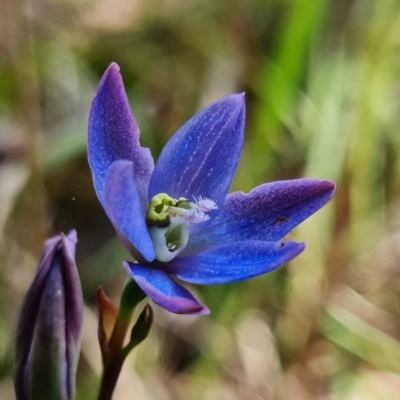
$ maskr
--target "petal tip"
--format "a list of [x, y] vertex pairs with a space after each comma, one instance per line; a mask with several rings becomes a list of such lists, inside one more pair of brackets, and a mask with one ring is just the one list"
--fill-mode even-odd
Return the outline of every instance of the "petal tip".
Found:
[[330, 198], [333, 196], [336, 190], [336, 185], [334, 182], [327, 180], [322, 180], [324, 181], [320, 181], [321, 191], [324, 192], [330, 192]]
[[239, 114], [244, 112], [245, 106], [245, 93], [243, 92], [239, 93], [231, 94], [221, 99], [215, 103], [213, 104], [222, 104], [230, 110], [230, 112], [236, 112]]
[[322, 182], [321, 180], [321, 184], [325, 186], [323, 187], [327, 190], [334, 190], [336, 188], [336, 184], [334, 182], [327, 180], [323, 180]]
[[244, 108], [245, 106], [245, 94], [243, 91], [242, 93], [234, 94], [230, 95], [225, 98], [227, 102], [231, 102], [233, 107], [240, 109]]
[[289, 254], [289, 258], [288, 261], [289, 261], [301, 254], [306, 248], [306, 244], [305, 242], [281, 242], [281, 246], [284, 243], [285, 245], [289, 245], [291, 247], [288, 253]]
[[62, 232], [61, 235], [66, 237], [68, 239], [74, 244], [76, 244], [78, 241], [77, 231], [75, 229], [71, 229], [65, 236]]
[[114, 62], [112, 62], [108, 67], [103, 76], [104, 77], [102, 78], [107, 77], [112, 74], [119, 74], [120, 68], [118, 64]]
[[108, 68], [108, 70], [112, 70], [116, 72], [119, 72], [120, 71], [120, 67], [119, 66], [116, 62], [112, 62]]
[[113, 63], [112, 62], [104, 73], [98, 86], [96, 97], [102, 91], [105, 86], [112, 85], [117, 85], [121, 83], [122, 83], [122, 77], [120, 73], [120, 68], [118, 64], [114, 62]]
[[285, 244], [286, 245], [292, 246], [291, 247], [294, 252], [294, 253], [299, 254], [306, 248], [306, 242], [288, 242], [282, 241], [280, 245], [282, 248]]
[[202, 306], [202, 308], [194, 315], [205, 316], [210, 314], [210, 310], [206, 306]]
[[205, 316], [210, 314], [210, 310], [204, 305], [196, 301], [194, 304], [189, 305], [188, 304], [186, 308], [183, 308], [177, 312], [176, 311], [177, 314], [193, 316]]
[[128, 274], [129, 276], [130, 274], [129, 262], [125, 260], [122, 263], [122, 265], [125, 270]]
[[312, 178], [304, 178], [302, 179], [298, 179], [291, 182], [293, 182], [297, 181], [302, 185], [304, 185], [304, 188], [308, 188], [312, 190], [317, 195], [324, 195], [328, 194], [330, 195], [328, 199], [326, 200], [328, 200], [332, 197], [335, 192], [337, 184], [329, 180], [323, 180]]
[[210, 310], [205, 306], [200, 304], [200, 307], [197, 307], [197, 303], [195, 308], [190, 307], [182, 309], [178, 311], [171, 311], [177, 314], [187, 315], [194, 316], [205, 316], [210, 314]]

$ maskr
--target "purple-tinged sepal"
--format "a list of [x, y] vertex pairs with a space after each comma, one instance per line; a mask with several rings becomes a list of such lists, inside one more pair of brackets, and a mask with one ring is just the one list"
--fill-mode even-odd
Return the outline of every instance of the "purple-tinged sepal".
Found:
[[124, 267], [129, 274], [136, 282], [146, 295], [154, 301], [159, 306], [171, 312], [179, 314], [200, 315], [205, 315], [209, 314], [208, 308], [199, 303], [189, 291], [178, 283], [166, 272], [159, 268], [154, 268], [128, 262], [124, 262]]
[[131, 112], [118, 64], [112, 63], [103, 76], [92, 104], [89, 121], [88, 134], [88, 159], [92, 172], [95, 189], [99, 199], [104, 208], [104, 197], [105, 183], [108, 169], [115, 160], [128, 160], [132, 162], [135, 173], [133, 178], [144, 212], [147, 206], [147, 191], [150, 178], [154, 168], [154, 163], [149, 149], [141, 147], [139, 141], [140, 132], [136, 120]]
[[83, 321], [83, 301], [81, 285], [75, 261], [75, 248], [77, 240], [76, 232], [72, 231], [67, 235], [61, 234], [47, 240], [33, 281], [24, 301], [18, 323], [15, 353], [14, 383], [17, 400], [33, 400], [43, 398], [55, 400], [69, 400], [74, 398], [76, 369], [79, 358], [81, 330]]

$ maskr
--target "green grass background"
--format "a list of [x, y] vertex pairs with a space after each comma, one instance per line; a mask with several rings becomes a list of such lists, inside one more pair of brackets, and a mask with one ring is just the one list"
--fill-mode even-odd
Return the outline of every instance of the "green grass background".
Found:
[[129, 257], [118, 240], [95, 196], [86, 159], [86, 129], [90, 104], [101, 75], [113, 60], [120, 65], [130, 103], [141, 128], [142, 144], [152, 149], [155, 158], [173, 133], [200, 108], [232, 92], [246, 92], [247, 116], [245, 149], [231, 190], [247, 191], [264, 182], [305, 177], [334, 180], [339, 187], [332, 202], [289, 235], [291, 239], [308, 242], [306, 251], [291, 263], [270, 274], [237, 284], [192, 289], [211, 310], [211, 316], [199, 318], [175, 316], [156, 309], [156, 323], [149, 338], [130, 356], [120, 379], [115, 399], [198, 400], [310, 400], [395, 400], [400, 392], [400, 3], [395, 0], [150, 0], [28, 0], [21, 2], [2, 0], [0, 8], [0, 399], [14, 399], [11, 376], [15, 325], [22, 300], [33, 276], [45, 237], [76, 227], [80, 240], [76, 254], [86, 301], [82, 356], [79, 364], [77, 400], [95, 399], [101, 368], [96, 338], [95, 290], [100, 284], [117, 303], [124, 277], [120, 262]]

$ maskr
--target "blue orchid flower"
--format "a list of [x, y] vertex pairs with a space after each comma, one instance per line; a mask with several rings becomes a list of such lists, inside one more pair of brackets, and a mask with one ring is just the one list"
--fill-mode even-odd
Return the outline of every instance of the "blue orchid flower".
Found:
[[155, 303], [173, 313], [206, 315], [210, 311], [195, 299], [193, 295], [176, 280], [203, 285], [223, 284], [245, 280], [271, 271], [300, 254], [306, 244], [281, 241], [292, 229], [328, 202], [336, 188], [332, 182], [313, 179], [301, 179], [263, 184], [247, 194], [238, 192], [227, 195], [242, 151], [245, 122], [245, 103], [243, 94], [231, 95], [209, 106], [190, 119], [171, 139], [161, 152], [155, 167], [150, 151], [139, 144], [139, 129], [128, 102], [118, 65], [112, 64], [102, 78], [92, 105], [89, 124], [88, 157], [98, 198], [126, 248], [135, 261], [123, 263], [128, 273]]

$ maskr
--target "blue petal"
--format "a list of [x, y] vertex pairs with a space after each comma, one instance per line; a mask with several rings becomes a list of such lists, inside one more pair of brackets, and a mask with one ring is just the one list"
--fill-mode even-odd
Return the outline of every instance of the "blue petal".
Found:
[[181, 255], [184, 256], [198, 253], [208, 248], [222, 244], [242, 240], [251, 240], [274, 241], [280, 240], [295, 227], [327, 203], [331, 198], [336, 187], [332, 182], [313, 179], [299, 179], [290, 181], [281, 181], [262, 185], [253, 190], [248, 194], [237, 192], [229, 195], [223, 208], [211, 225], [195, 235], [191, 236], [186, 249]]
[[105, 199], [105, 209], [108, 215], [123, 243], [131, 254], [137, 260], [141, 260], [141, 256], [148, 261], [153, 261], [156, 257], [151, 239], [148, 233], [141, 207], [139, 195], [134, 183], [134, 166], [132, 161], [115, 161], [109, 168], [106, 179], [104, 195]]
[[92, 105], [89, 122], [88, 139], [88, 159], [93, 175], [95, 189], [100, 201], [104, 205], [104, 190], [107, 171], [110, 165], [117, 160], [129, 160], [133, 162], [135, 175], [135, 182], [137, 190], [141, 199], [143, 210], [147, 209], [147, 192], [150, 179], [154, 167], [154, 163], [149, 149], [142, 148], [139, 144], [139, 129], [135, 119], [131, 112], [120, 73], [118, 64], [113, 63], [105, 73], [100, 83]]
[[204, 315], [208, 314], [209, 310], [195, 299], [190, 292], [176, 282], [169, 274], [162, 270], [128, 262], [124, 262], [124, 266], [129, 274], [146, 294], [150, 298], [159, 306], [171, 312], [179, 314]]
[[216, 247], [194, 256], [184, 257], [178, 257], [165, 265], [166, 270], [184, 281], [197, 284], [211, 285], [236, 282], [248, 279], [271, 271], [295, 257], [303, 251], [305, 247], [305, 243], [285, 242], [277, 242], [248, 241], [244, 242], [234, 242]]
[[[205, 108], [192, 118], [175, 134], [164, 148], [158, 160], [150, 182], [149, 191], [149, 199], [159, 193], [166, 193], [175, 198], [184, 197], [192, 201], [194, 197], [200, 196], [211, 199], [221, 208], [231, 184], [242, 151], [245, 119], [245, 104], [243, 95], [231, 95]], [[210, 222], [218, 212], [210, 212]], [[202, 228], [202, 224], [197, 224], [198, 231]]]

